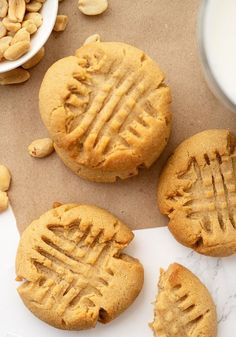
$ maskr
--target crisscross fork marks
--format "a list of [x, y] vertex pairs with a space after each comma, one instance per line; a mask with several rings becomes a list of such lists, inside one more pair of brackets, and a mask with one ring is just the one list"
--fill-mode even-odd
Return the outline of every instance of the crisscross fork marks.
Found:
[[[125, 129], [131, 136], [137, 136], [135, 129], [140, 133], [145, 132], [148, 126], [147, 119], [149, 122], [156, 114], [152, 107], [146, 104], [149, 96], [157, 88], [149, 90], [151, 83], [143, 76], [142, 69], [137, 72], [130, 72], [126, 70], [122, 62], [104, 84], [102, 90], [95, 96], [87, 109], [86, 113], [81, 114], [77, 119], [76, 123], [78, 124], [68, 135], [69, 138], [76, 138], [82, 146], [81, 150], [89, 153], [93, 148], [98, 154], [103, 155], [107, 154], [114, 144], [121, 143], [121, 138], [124, 137], [123, 145], [128, 148], [134, 144], [127, 142], [125, 135], [118, 137], [124, 124], [126, 124]], [[70, 103], [80, 104], [73, 95], [70, 99]], [[125, 123], [132, 113], [133, 117], [129, 123]], [[72, 117], [70, 125], [75, 125], [75, 121]]]
[[208, 155], [206, 153], [204, 156], [206, 163], [206, 167], [209, 166], [209, 170], [210, 170], [209, 174], [211, 175], [213, 192], [213, 199], [214, 207], [213, 205], [215, 215], [216, 214], [219, 225], [223, 232], [224, 230], [225, 232], [225, 223], [221, 209], [221, 202], [218, 197], [218, 193], [219, 195], [221, 194], [222, 196], [222, 189], [220, 192], [218, 188], [221, 182], [221, 178], [219, 174], [219, 162], [215, 161], [211, 162]]
[[[174, 287], [170, 289], [161, 291], [161, 296], [162, 304], [158, 306], [158, 310], [156, 314], [156, 318], [158, 323], [158, 327], [157, 329], [158, 335], [163, 336], [170, 334], [170, 336], [176, 336], [187, 337], [192, 336], [192, 334], [197, 327], [199, 322], [204, 317], [204, 313], [200, 313], [198, 312], [196, 304], [192, 301], [191, 297], [186, 290], [182, 289], [182, 285], [179, 286], [181, 287], [176, 290]], [[178, 317], [178, 320], [175, 318]]]
[[149, 81], [144, 77], [143, 85], [144, 87], [140, 89], [140, 96], [136, 101], [132, 111], [133, 115], [130, 114], [125, 122], [121, 125], [120, 129], [121, 133], [123, 131], [129, 130], [130, 125], [139, 123], [147, 128], [149, 123], [151, 124], [151, 120], [153, 119], [157, 119], [161, 118], [156, 108], [154, 108], [149, 100], [151, 96], [155, 91], [156, 95], [159, 90], [166, 86], [162, 82], [157, 85], [158, 86], [153, 87], [153, 83]]
[[[40, 285], [36, 284], [30, 284], [31, 288], [34, 287], [34, 300], [38, 305], [48, 309], [57, 308], [57, 312], [63, 315], [66, 310], [72, 310], [71, 305], [72, 301], [75, 308], [75, 304], [80, 305], [80, 299], [84, 304], [84, 302], [91, 307], [93, 307], [96, 305], [88, 298], [83, 298], [87, 295], [103, 296], [99, 289], [101, 285], [101, 281], [99, 280], [95, 282], [88, 282], [82, 274], [74, 273], [70, 271], [65, 272], [65, 268], [64, 271], [54, 263], [54, 268], [50, 268], [44, 267], [38, 262], [34, 263], [38, 269], [45, 275], [49, 275], [50, 279], [47, 279], [45, 283]], [[80, 276], [78, 279], [78, 275]]]
[[140, 96], [140, 101], [137, 101], [130, 113], [127, 117], [131, 117], [131, 113], [133, 118], [134, 119], [126, 120], [125, 119], [122, 125], [120, 125], [119, 132], [120, 139], [128, 144], [129, 147], [132, 147], [143, 141], [143, 136], [147, 134], [154, 120], [156, 120], [159, 118], [158, 111], [148, 104], [148, 100], [150, 96], [157, 88], [149, 90], [150, 86], [142, 92], [142, 96]]
[[[205, 194], [209, 194], [209, 186], [211, 187], [212, 181], [209, 181], [205, 178], [203, 181], [203, 173], [201, 168], [198, 164], [196, 159], [193, 157], [191, 166], [193, 169], [196, 179], [196, 180], [192, 187], [190, 191], [186, 191], [191, 194], [191, 199], [184, 205], [189, 209], [188, 205], [190, 205], [190, 212], [188, 213], [188, 217], [199, 220], [203, 230], [207, 232], [211, 232], [212, 228], [211, 219], [209, 215], [208, 210], [204, 203], [205, 198]], [[181, 177], [184, 178], [185, 174]], [[208, 201], [207, 204], [208, 206]]]
[[[147, 127], [147, 124], [144, 125], [144, 121], [142, 122], [141, 120], [145, 113], [143, 109], [140, 108], [139, 103], [140, 100], [144, 100], [146, 97], [146, 92], [148, 92], [150, 85], [144, 77], [142, 80], [137, 80], [129, 90], [129, 94], [128, 98], [126, 93], [123, 98], [123, 102], [117, 107], [105, 128], [99, 141], [96, 145], [97, 152], [104, 154], [108, 154], [110, 149], [112, 149], [114, 144], [119, 144], [120, 138], [125, 138], [124, 132], [121, 128], [126, 124], [125, 130], [131, 133], [134, 132], [134, 124], [141, 126], [143, 132], [144, 132], [143, 127]], [[129, 148], [133, 145], [126, 140], [127, 148]], [[132, 115], [132, 120], [127, 124], [126, 122], [129, 117], [131, 119]]]
[[[88, 226], [84, 232], [86, 235], [81, 235], [79, 242], [74, 242], [68, 232], [67, 236], [58, 235], [58, 229], [54, 230], [52, 225], [42, 239], [40, 247], [36, 248], [36, 258], [34, 258], [34, 264], [37, 269], [42, 275], [41, 285], [29, 282], [27, 286], [35, 289], [35, 296], [34, 301], [40, 306], [47, 308], [56, 308], [58, 312], [63, 315], [67, 310], [72, 310], [72, 308], [81, 305], [86, 305], [93, 308], [95, 305], [90, 297], [91, 293], [95, 296], [102, 296], [100, 288], [109, 286], [109, 281], [111, 277], [111, 273], [107, 266], [108, 260], [118, 250], [113, 248], [113, 242], [116, 232], [109, 242], [99, 242], [99, 238], [103, 235], [103, 230], [97, 232], [95, 236], [91, 233], [92, 226]], [[60, 301], [55, 301], [55, 298], [60, 298]], [[93, 249], [89, 250], [92, 245]]]
[[[94, 101], [98, 96], [93, 92], [96, 88], [96, 83], [93, 83], [91, 79], [91, 75], [87, 74], [89, 80], [81, 78], [74, 74], [73, 81], [74, 85], [76, 89], [72, 91], [65, 104], [65, 107], [69, 106], [70, 113], [73, 113], [73, 119], [71, 125], [70, 123], [70, 128], [67, 133], [73, 132], [80, 124], [84, 119], [87, 112], [94, 103]], [[114, 73], [113, 68], [117, 63], [114, 59], [109, 65], [107, 71], [103, 76], [105, 81], [110, 78], [109, 72]], [[87, 91], [82, 94], [80, 91], [81, 83], [87, 87]], [[88, 133], [93, 123], [93, 120], [87, 129], [86, 133]], [[106, 101], [108, 99], [109, 95], [105, 100]], [[96, 76], [94, 73], [94, 79]], [[120, 67], [117, 67], [116, 70]]]
[[180, 284], [177, 290], [173, 287], [170, 291], [170, 297], [174, 303], [174, 307], [175, 306], [177, 305], [177, 309], [178, 311], [179, 309], [182, 314], [182, 319], [179, 321], [182, 321], [183, 326], [188, 336], [189, 330], [190, 327], [192, 330], [197, 327], [197, 323], [203, 318], [204, 314], [205, 313], [199, 313], [196, 304], [192, 298], [189, 291], [187, 290]]
[[124, 95], [123, 99], [114, 111], [112, 115], [107, 122], [99, 140], [95, 143], [96, 149], [100, 154], [107, 155], [111, 151], [113, 151], [115, 146], [124, 145], [127, 149], [131, 148], [141, 141], [142, 141], [142, 136], [147, 132], [153, 121], [153, 120], [158, 118], [158, 113], [156, 109], [154, 109], [148, 101], [149, 97], [160, 87], [163, 87], [161, 82], [157, 88], [152, 87], [153, 84], [143, 75], [140, 80], [139, 78], [129, 90], [129, 94]]
[[[235, 223], [236, 190], [236, 184], [234, 164], [234, 159], [229, 156], [221, 157], [217, 152], [214, 160], [210, 160], [207, 154], [204, 155], [205, 165], [199, 165], [194, 157], [192, 160], [191, 168], [192, 168], [197, 179], [188, 192], [191, 194], [191, 200], [185, 203], [183, 207], [187, 207], [189, 212], [188, 215], [189, 218], [199, 220], [204, 230], [210, 233], [216, 230], [224, 231], [236, 228]], [[219, 228], [213, 228], [213, 224], [216, 220], [219, 224]], [[185, 175], [181, 176], [184, 180]]]
[[[105, 103], [109, 98], [112, 92], [113, 87], [119, 83], [120, 79], [123, 75], [122, 75], [125, 70], [121, 62], [113, 71], [106, 79], [101, 88], [99, 88], [98, 92], [92, 100], [88, 109], [81, 120], [79, 124], [72, 132], [67, 135], [68, 139], [79, 139], [83, 136], [85, 137], [86, 133], [88, 133], [91, 125], [97, 117], [101, 111]], [[116, 62], [114, 60], [113, 64]]]
[[90, 149], [95, 147], [98, 143], [100, 138], [100, 134], [103, 134], [104, 130], [106, 127], [108, 122], [117, 114], [122, 103], [126, 98], [127, 93], [135, 90], [136, 86], [136, 80], [137, 82], [141, 74], [129, 73], [125, 73], [125, 71], [118, 86], [113, 90], [109, 99], [104, 105], [94, 124], [93, 128], [91, 130], [89, 135], [85, 141], [84, 139], [84, 145], [85, 149], [89, 151]]
[[224, 191], [225, 201], [226, 201], [229, 220], [231, 223], [234, 229], [236, 229], [235, 211], [236, 201], [236, 180], [234, 162], [234, 157], [230, 156], [228, 159], [228, 166], [227, 168], [224, 167], [225, 163], [227, 166], [227, 162], [222, 162], [222, 159], [219, 153], [216, 153], [216, 157], [218, 161], [219, 165], [219, 169], [222, 180]]

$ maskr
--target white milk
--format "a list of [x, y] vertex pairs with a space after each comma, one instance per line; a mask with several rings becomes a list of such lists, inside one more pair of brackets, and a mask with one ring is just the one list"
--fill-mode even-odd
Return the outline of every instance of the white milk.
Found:
[[205, 9], [202, 15], [201, 29], [202, 39], [202, 45], [204, 50], [208, 65], [212, 74], [221, 90], [221, 98], [222, 96], [222, 91], [232, 103], [236, 105], [236, 0], [209, 0], [204, 2], [206, 2]]

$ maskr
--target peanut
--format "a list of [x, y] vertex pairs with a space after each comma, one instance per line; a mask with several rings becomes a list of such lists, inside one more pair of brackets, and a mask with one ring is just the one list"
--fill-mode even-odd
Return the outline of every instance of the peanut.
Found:
[[4, 54], [4, 58], [7, 60], [15, 60], [19, 58], [27, 52], [30, 48], [30, 42], [26, 41], [19, 41], [12, 45], [6, 50]]
[[108, 7], [108, 0], [79, 0], [78, 3], [79, 10], [84, 14], [87, 15], [97, 15], [103, 13]]
[[8, 169], [8, 168], [3, 165], [0, 165], [0, 191], [4, 192], [8, 191], [10, 185], [11, 179], [11, 175]]
[[11, 45], [13, 45], [17, 43], [18, 42], [22, 41], [26, 41], [30, 42], [30, 35], [28, 31], [24, 28], [21, 28], [14, 36], [11, 42]]
[[0, 76], [0, 85], [4, 85], [17, 84], [22, 83], [26, 81], [30, 78], [30, 73], [26, 70], [21, 68], [17, 68], [17, 69], [12, 70], [5, 73], [1, 73]]
[[66, 28], [68, 21], [68, 17], [65, 15], [57, 15], [56, 22], [54, 27], [54, 31], [59, 32], [64, 31]]
[[38, 29], [42, 24], [43, 20], [43, 19], [41, 14], [36, 12], [29, 12], [31, 13], [27, 13], [24, 18], [26, 20], [32, 20]]
[[37, 30], [37, 27], [32, 19], [28, 19], [30, 20], [23, 21], [22, 26], [24, 28], [30, 33], [30, 35], [34, 34]]
[[0, 191], [0, 212], [1, 212], [5, 211], [8, 207], [9, 203], [9, 200], [6, 192], [4, 192]]
[[16, 32], [21, 28], [21, 24], [18, 22], [13, 22], [7, 17], [5, 17], [2, 21], [3, 24], [8, 31], [12, 32]]
[[41, 9], [42, 5], [42, 3], [38, 1], [34, 0], [33, 0], [29, 2], [26, 6], [27, 11], [30, 12], [37, 12]]
[[86, 45], [92, 43], [100, 42], [101, 40], [101, 38], [99, 34], [94, 34], [90, 36], [84, 41], [83, 45]]
[[37, 54], [24, 64], [23, 65], [22, 67], [25, 69], [29, 69], [35, 66], [41, 61], [45, 54], [45, 49], [46, 48], [42, 47]]
[[3, 18], [7, 16], [8, 10], [8, 1], [6, 0], [0, 0], [0, 18]]
[[2, 44], [6, 44], [6, 42], [9, 46], [12, 40], [12, 37], [10, 36], [5, 36], [1, 38], [0, 39], [0, 47]]
[[16, 22], [22, 22], [25, 14], [26, 8], [25, 0], [9, 0], [8, 3], [9, 1], [8, 17], [11, 21]]
[[9, 47], [11, 42], [12, 38], [11, 36], [6, 36], [0, 39], [0, 62], [1, 60], [2, 59], [5, 52]]
[[0, 20], [0, 38], [4, 37], [7, 33], [7, 29], [6, 28]]
[[42, 138], [44, 139], [39, 139], [35, 140], [29, 145], [28, 150], [29, 154], [34, 157], [39, 158], [43, 158], [49, 155], [54, 151], [54, 147], [53, 142], [50, 138]]

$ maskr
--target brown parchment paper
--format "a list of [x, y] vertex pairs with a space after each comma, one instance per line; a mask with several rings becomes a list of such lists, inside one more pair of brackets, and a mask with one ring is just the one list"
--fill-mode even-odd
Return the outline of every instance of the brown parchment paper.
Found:
[[[160, 215], [156, 205], [156, 187], [160, 170], [172, 150], [185, 138], [204, 129], [211, 128], [228, 128], [236, 132], [236, 115], [228, 111], [213, 97], [204, 80], [201, 70], [197, 47], [196, 28], [198, 9], [200, 4], [200, 0], [109, 0], [109, 10], [99, 17], [87, 17], [81, 14], [77, 7], [77, 0], [66, 0], [60, 4], [60, 13], [69, 15], [69, 25], [64, 33], [53, 33], [46, 46], [46, 57], [38, 66], [31, 70], [32, 77], [26, 84], [0, 88], [0, 162], [8, 166], [12, 173], [13, 180], [10, 192], [10, 197], [20, 232], [24, 229], [29, 223], [51, 207], [54, 201], [96, 204], [107, 209], [115, 214], [128, 224], [132, 229], [162, 226], [167, 223], [167, 219]], [[121, 41], [132, 44], [142, 49], [158, 62], [166, 73], [167, 81], [172, 89], [173, 100], [172, 109], [174, 117], [172, 135], [168, 146], [158, 162], [149, 169], [141, 171], [139, 176], [113, 184], [97, 184], [82, 180], [65, 167], [55, 153], [46, 159], [35, 159], [30, 157], [27, 152], [27, 146], [33, 139], [47, 136], [47, 132], [41, 121], [38, 109], [38, 93], [41, 81], [48, 67], [58, 59], [71, 54], [80, 46], [87, 37], [94, 33], [99, 33], [104, 41]]]

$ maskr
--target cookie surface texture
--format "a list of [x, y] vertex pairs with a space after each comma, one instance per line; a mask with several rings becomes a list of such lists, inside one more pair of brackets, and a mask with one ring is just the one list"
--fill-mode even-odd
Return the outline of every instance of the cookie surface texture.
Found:
[[207, 130], [197, 134], [183, 142], [176, 150], [167, 163], [160, 178], [158, 188], [158, 202], [161, 212], [169, 217], [169, 228], [177, 240], [181, 243], [196, 250], [200, 253], [213, 256], [227, 256], [236, 252], [236, 179], [235, 170], [236, 160], [235, 137], [227, 130]]
[[30, 224], [23, 234], [18, 249], [16, 261], [16, 269], [17, 279], [23, 281], [18, 290], [19, 294], [26, 306], [38, 318], [55, 327], [67, 330], [80, 330], [94, 327], [98, 321], [105, 323], [109, 322], [125, 310], [137, 297], [142, 287], [144, 275], [142, 266], [138, 260], [122, 253], [123, 249], [128, 245], [133, 238], [133, 234], [128, 228], [116, 218], [105, 210], [92, 206], [69, 204], [52, 209]]
[[151, 326], [154, 332], [155, 336], [160, 337], [216, 337], [217, 333], [217, 322], [215, 305], [207, 289], [195, 275], [183, 266], [175, 263], [169, 266], [168, 270], [165, 273], [162, 269], [159, 284], [159, 292], [156, 301], [155, 306], [154, 321]]
[[167, 143], [171, 129], [170, 96], [170, 90], [164, 82], [164, 76], [158, 65], [142, 51], [129, 45], [121, 43], [91, 43], [78, 49], [75, 56], [66, 57], [53, 64], [46, 74], [42, 83], [39, 96], [40, 111], [43, 121], [55, 143], [57, 153], [68, 167], [81, 177], [98, 182], [115, 182], [118, 178], [123, 179], [136, 175], [140, 167], [149, 167], [160, 155]]

